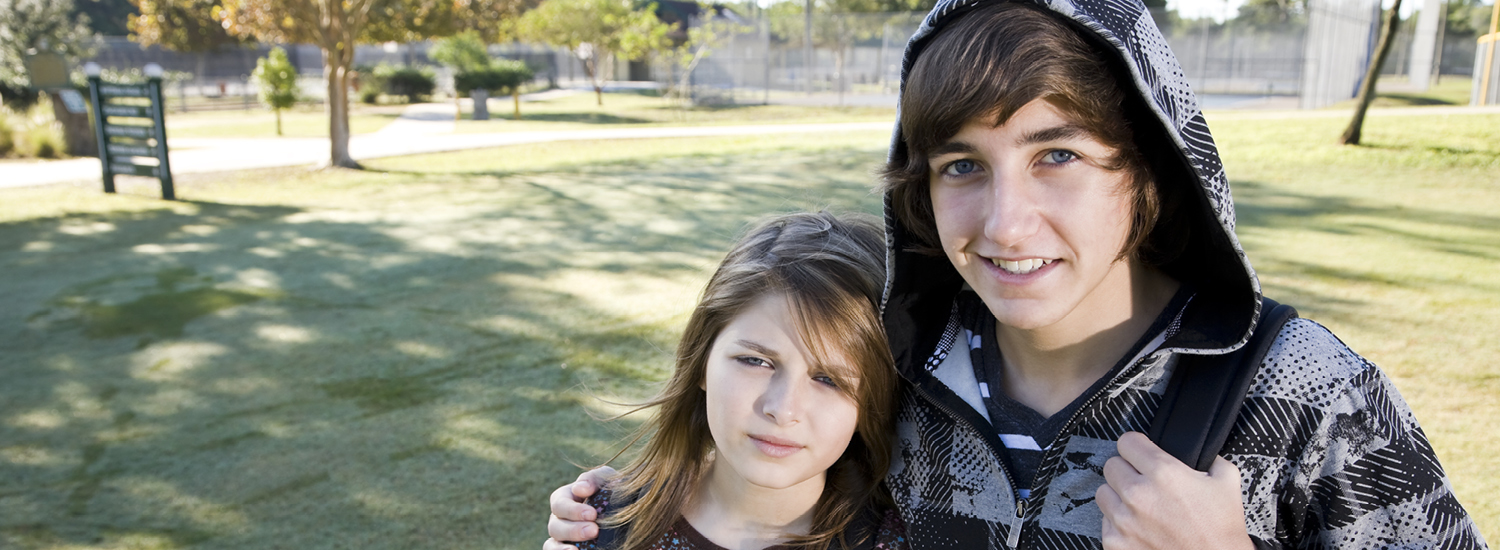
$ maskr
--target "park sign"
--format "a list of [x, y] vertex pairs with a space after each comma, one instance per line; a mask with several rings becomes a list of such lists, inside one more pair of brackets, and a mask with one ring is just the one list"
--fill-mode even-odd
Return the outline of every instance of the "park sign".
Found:
[[101, 81], [98, 66], [91, 63], [87, 68], [91, 104], [96, 115], [95, 129], [99, 145], [99, 156], [102, 168], [104, 192], [115, 193], [115, 175], [126, 175], [159, 178], [163, 199], [176, 200], [168, 156], [164, 119], [164, 107], [159, 66], [151, 64], [146, 67], [148, 78], [144, 84], [108, 83]]

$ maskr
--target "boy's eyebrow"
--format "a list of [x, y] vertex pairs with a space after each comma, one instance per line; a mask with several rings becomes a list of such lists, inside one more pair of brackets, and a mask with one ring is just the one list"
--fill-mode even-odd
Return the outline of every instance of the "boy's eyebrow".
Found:
[[1025, 134], [1017, 141], [1017, 145], [1023, 145], [1090, 136], [1088, 130], [1081, 126], [1073, 124], [1059, 126], [1038, 130]]
[[950, 154], [971, 154], [977, 152], [977, 149], [969, 143], [961, 141], [949, 141], [932, 149], [927, 155], [929, 159]]
[[772, 359], [779, 359], [779, 354], [773, 350], [756, 342], [744, 339], [736, 340], [736, 344], [749, 349], [753, 351], [767, 356]]
[[[1017, 146], [1067, 139], [1080, 138], [1086, 138], [1092, 135], [1086, 128], [1075, 124], [1067, 124], [1059, 126], [1037, 130], [1023, 135], [1016, 141]], [[972, 154], [978, 152], [974, 146], [964, 141], [950, 141], [933, 148], [927, 155], [928, 159], [951, 154]]]

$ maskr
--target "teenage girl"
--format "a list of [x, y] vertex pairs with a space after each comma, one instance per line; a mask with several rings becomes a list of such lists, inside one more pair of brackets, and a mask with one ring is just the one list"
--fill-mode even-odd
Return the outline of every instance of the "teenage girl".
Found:
[[889, 461], [896, 378], [877, 308], [884, 281], [884, 245], [881, 224], [867, 216], [836, 216], [826, 213], [787, 214], [752, 229], [730, 252], [709, 281], [679, 344], [675, 369], [662, 392], [641, 407], [658, 409], [641, 433], [651, 435], [639, 453], [606, 488], [588, 500], [600, 517], [600, 539], [577, 545], [581, 548], [659, 549], [866, 548], [905, 548], [902, 525], [881, 486]]

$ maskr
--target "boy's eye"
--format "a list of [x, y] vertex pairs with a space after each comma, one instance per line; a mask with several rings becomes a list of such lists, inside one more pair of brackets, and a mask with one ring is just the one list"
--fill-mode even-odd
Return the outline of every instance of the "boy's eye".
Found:
[[1044, 157], [1044, 162], [1051, 164], [1064, 164], [1076, 159], [1077, 155], [1071, 151], [1061, 150], [1055, 150], [1047, 153]]
[[979, 166], [976, 162], [969, 160], [959, 160], [948, 164], [944, 167], [942, 171], [944, 175], [953, 176], [961, 176], [969, 174], [978, 170]]

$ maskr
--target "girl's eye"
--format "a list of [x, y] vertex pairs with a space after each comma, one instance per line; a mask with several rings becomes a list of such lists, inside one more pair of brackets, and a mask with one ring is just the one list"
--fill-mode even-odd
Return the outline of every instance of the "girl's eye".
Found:
[[772, 365], [766, 360], [762, 358], [753, 356], [739, 356], [734, 358], [739, 362], [748, 366], [759, 367], [771, 367]]
[[1062, 150], [1055, 150], [1047, 153], [1044, 157], [1045, 164], [1065, 164], [1078, 158], [1076, 154], [1070, 151]]
[[824, 375], [813, 376], [813, 380], [834, 389], [838, 389], [838, 384], [831, 377]]
[[943, 169], [943, 174], [954, 177], [967, 175], [978, 170], [979, 166], [976, 162], [969, 160], [959, 160], [948, 164]]

